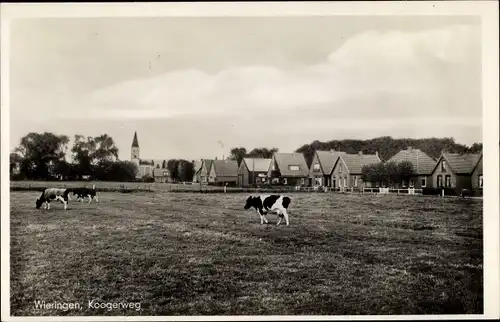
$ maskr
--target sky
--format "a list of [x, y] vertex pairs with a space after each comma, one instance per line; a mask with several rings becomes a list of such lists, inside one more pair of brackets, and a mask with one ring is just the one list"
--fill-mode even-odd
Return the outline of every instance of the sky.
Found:
[[49, 131], [57, 134], [95, 136], [105, 133], [113, 137], [119, 150], [119, 159], [128, 160], [134, 131], [138, 133], [141, 159], [183, 158], [188, 160], [228, 156], [230, 147], [276, 147], [282, 152], [292, 152], [301, 146], [316, 140], [369, 139], [381, 136], [399, 138], [454, 137], [456, 142], [468, 145], [482, 141], [481, 55], [481, 31], [479, 18], [460, 16], [306, 16], [302, 17], [169, 17], [147, 18], [68, 18], [18, 19], [11, 23], [10, 64], [10, 145], [15, 148], [26, 133]]

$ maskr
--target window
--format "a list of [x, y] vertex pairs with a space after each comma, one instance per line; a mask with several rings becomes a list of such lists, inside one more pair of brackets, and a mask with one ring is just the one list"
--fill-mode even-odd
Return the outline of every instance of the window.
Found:
[[409, 187], [412, 188], [414, 187], [414, 180], [410, 180], [409, 183]]
[[437, 177], [437, 187], [443, 187], [442, 178], [441, 174], [440, 176], [439, 174]]
[[403, 178], [402, 183], [402, 187], [406, 187], [406, 182]]
[[339, 163], [339, 173], [342, 173], [342, 165], [343, 164]]
[[451, 187], [451, 177], [450, 175], [446, 175], [445, 178], [445, 187]]
[[483, 175], [479, 175], [478, 178], [478, 182], [479, 188], [483, 188]]
[[321, 164], [317, 163], [313, 165], [313, 171], [320, 171], [320, 165]]
[[441, 172], [446, 172], [446, 161], [444, 160], [442, 160], [441, 165]]
[[289, 167], [288, 167], [290, 171], [298, 171], [300, 170], [300, 166], [296, 165], [289, 165]]
[[301, 184], [304, 185], [305, 183], [305, 179], [303, 178], [301, 178]]
[[421, 185], [422, 187], [426, 187], [426, 178], [423, 178], [421, 181]]
[[358, 180], [357, 176], [354, 176], [353, 179], [353, 186], [356, 187], [357, 187], [357, 180]]
[[344, 187], [347, 187], [347, 178], [344, 178]]

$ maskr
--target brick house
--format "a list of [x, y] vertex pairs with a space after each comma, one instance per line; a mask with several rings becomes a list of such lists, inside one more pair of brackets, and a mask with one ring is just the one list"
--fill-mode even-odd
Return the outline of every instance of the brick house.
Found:
[[274, 153], [268, 171], [268, 177], [271, 184], [278, 184], [298, 186], [304, 186], [308, 185], [309, 169], [302, 153]]
[[224, 184], [232, 185], [236, 185], [238, 178], [238, 166], [237, 161], [233, 160], [213, 160], [210, 169], [208, 179], [213, 178], [213, 184], [217, 184], [226, 185]]
[[340, 154], [347, 154], [343, 152], [331, 150], [329, 151], [316, 151], [313, 158], [309, 172], [310, 186], [316, 186], [331, 187], [331, 174], [334, 166]]
[[397, 185], [396, 189], [400, 187], [403, 188], [415, 188], [419, 189], [427, 187], [432, 187], [432, 178], [431, 174], [433, 170], [436, 165], [436, 160], [432, 158], [425, 153], [419, 149], [415, 149], [408, 146], [406, 150], [402, 150], [388, 160], [388, 162], [394, 161], [397, 164], [403, 161], [407, 161], [411, 163], [416, 174], [416, 175], [408, 180], [408, 182], [404, 181]]
[[202, 160], [199, 160], [194, 162], [194, 168], [193, 183], [199, 183], [201, 179], [200, 179], [202, 163]]
[[206, 184], [213, 183], [215, 182], [215, 178], [211, 176], [211, 171], [212, 165], [214, 160], [206, 159], [202, 159], [201, 162], [201, 166], [199, 172], [199, 179], [202, 184]]
[[440, 187], [455, 189], [457, 193], [460, 193], [462, 189], [478, 189], [482, 190], [483, 183], [482, 162], [482, 153], [478, 154], [469, 154], [447, 153], [443, 152], [437, 162], [431, 174], [434, 188], [442, 188]]
[[170, 173], [167, 169], [163, 168], [154, 168], [153, 170], [153, 174], [155, 182], [158, 183], [166, 183], [171, 182]]
[[243, 158], [238, 169], [238, 186], [244, 186], [253, 185], [255, 180], [255, 184], [262, 184], [267, 183], [268, 179], [267, 175], [272, 159], [258, 158]]
[[342, 189], [347, 188], [361, 189], [364, 184], [362, 178], [362, 169], [364, 165], [376, 164], [381, 162], [377, 152], [374, 154], [363, 154], [361, 151], [357, 154], [341, 154], [339, 155], [331, 172], [331, 178], [332, 188], [338, 188]]

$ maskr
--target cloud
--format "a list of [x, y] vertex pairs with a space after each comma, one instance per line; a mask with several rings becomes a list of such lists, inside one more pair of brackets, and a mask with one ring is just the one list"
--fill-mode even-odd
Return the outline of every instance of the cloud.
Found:
[[[181, 70], [164, 74], [157, 77], [125, 81], [92, 93], [80, 103], [91, 112], [84, 115], [114, 118], [165, 118], [180, 115], [210, 114], [214, 115], [260, 113], [278, 114], [297, 107], [311, 108], [330, 104], [332, 109], [339, 105], [352, 111], [362, 107], [348, 104], [351, 99], [354, 103], [361, 95], [373, 110], [383, 110], [393, 94], [402, 110], [416, 97], [427, 102], [426, 106], [421, 106], [419, 111], [414, 111], [418, 117], [423, 112], [444, 108], [451, 103], [459, 103], [453, 107], [454, 114], [469, 113], [471, 106], [459, 106], [461, 102], [471, 102], [471, 95], [480, 96], [480, 87], [472, 81], [480, 71], [479, 48], [477, 40], [480, 30], [473, 26], [458, 25], [447, 28], [413, 33], [396, 31], [370, 31], [353, 36], [320, 63], [288, 70], [281, 70], [271, 66], [241, 66], [210, 74], [195, 69]], [[379, 99], [382, 94], [387, 94], [383, 100]], [[403, 101], [407, 94], [408, 104]]]

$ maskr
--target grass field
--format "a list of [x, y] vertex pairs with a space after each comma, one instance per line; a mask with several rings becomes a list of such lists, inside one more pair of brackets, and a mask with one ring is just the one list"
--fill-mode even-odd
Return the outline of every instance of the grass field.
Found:
[[[242, 210], [247, 194], [201, 194], [156, 192], [127, 194], [117, 192], [101, 193], [99, 204], [70, 202], [70, 210], [64, 211], [61, 204], [53, 204], [50, 211], [34, 208], [38, 192], [11, 192], [11, 315], [289, 315], [384, 314], [478, 314], [483, 313], [482, 200], [400, 196], [317, 194], [298, 193], [293, 195], [290, 210], [290, 226], [275, 226], [277, 216], [269, 216], [271, 225], [262, 225], [256, 212]], [[81, 303], [81, 310], [35, 310], [34, 300]], [[97, 302], [141, 302], [141, 310], [127, 309], [95, 309], [87, 307], [90, 300]]]

